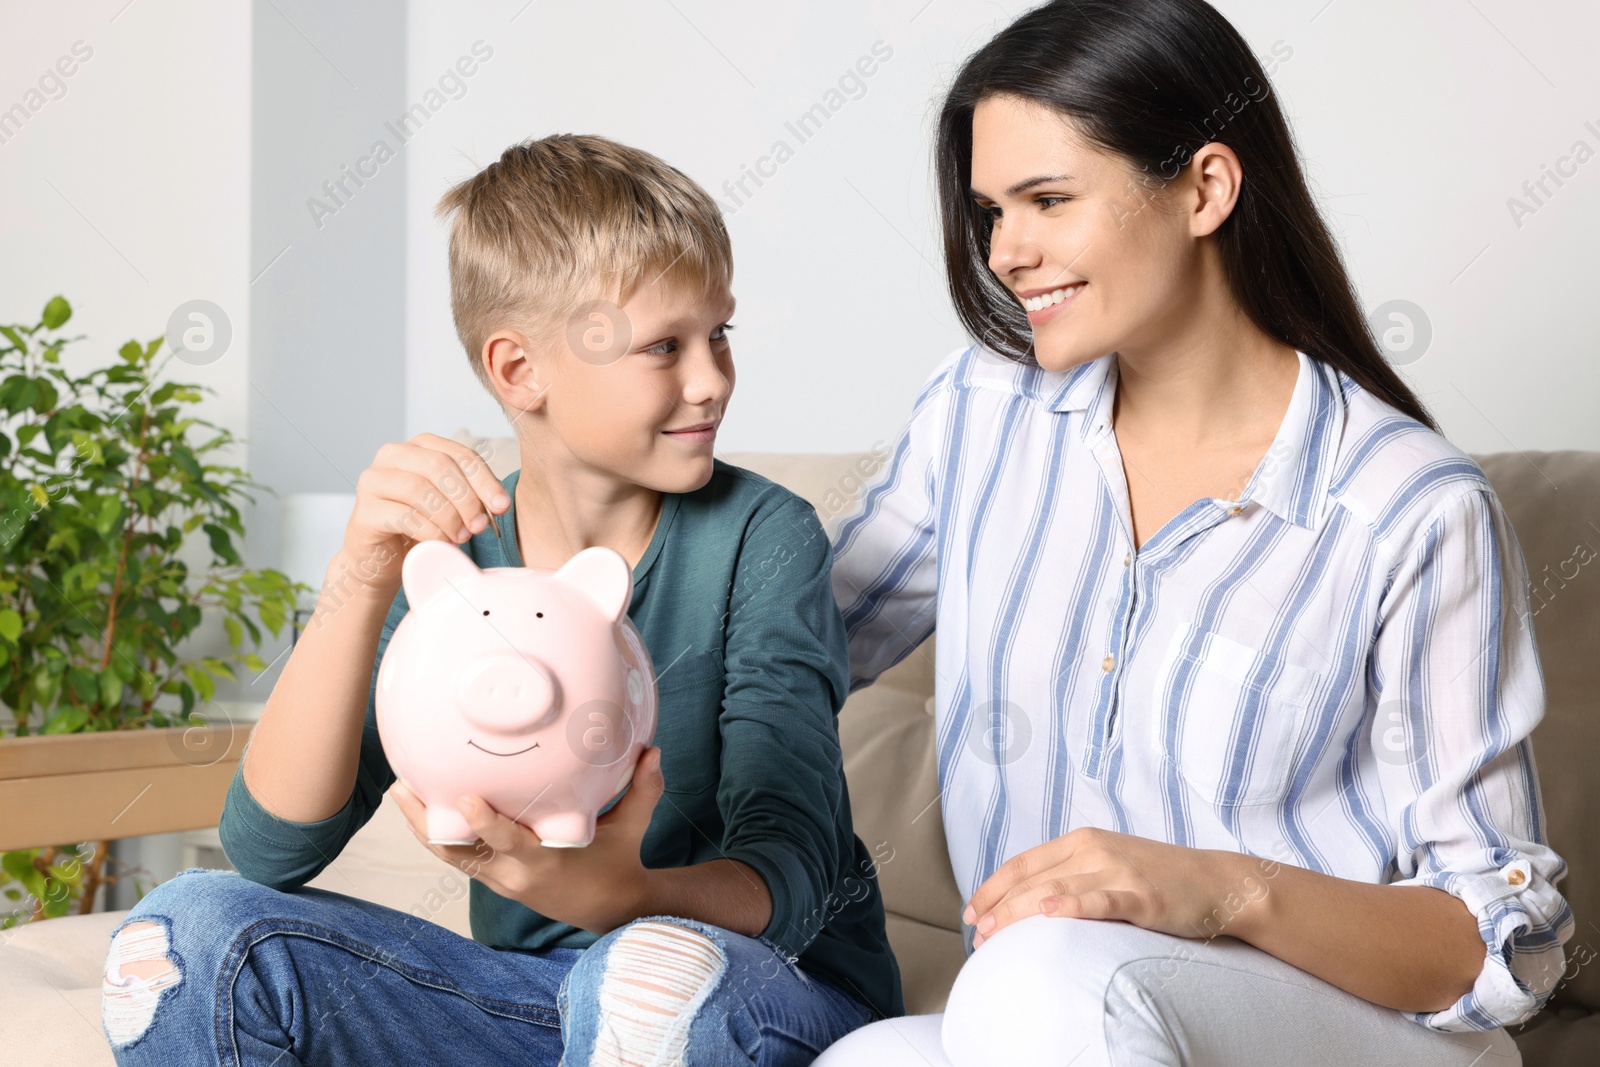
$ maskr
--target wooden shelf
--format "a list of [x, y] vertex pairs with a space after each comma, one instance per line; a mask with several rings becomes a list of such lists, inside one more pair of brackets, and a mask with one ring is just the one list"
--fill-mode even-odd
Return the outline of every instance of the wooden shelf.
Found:
[[0, 739], [0, 851], [204, 828], [217, 825], [227, 789], [250, 734], [248, 723], [217, 726], [119, 731], [86, 734]]

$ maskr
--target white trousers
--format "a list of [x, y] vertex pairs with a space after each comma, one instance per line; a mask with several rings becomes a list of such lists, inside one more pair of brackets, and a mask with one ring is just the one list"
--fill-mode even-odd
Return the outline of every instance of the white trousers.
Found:
[[1521, 1057], [1506, 1030], [1448, 1034], [1427, 1029], [1398, 1012], [1365, 1001], [1237, 939], [1191, 940], [1146, 930], [1123, 922], [1036, 915], [1000, 930], [975, 951], [958, 973], [944, 1013], [888, 1019], [858, 1029], [826, 1050], [814, 1067], [1246, 1067], [1377, 1067], [1520, 1067]]

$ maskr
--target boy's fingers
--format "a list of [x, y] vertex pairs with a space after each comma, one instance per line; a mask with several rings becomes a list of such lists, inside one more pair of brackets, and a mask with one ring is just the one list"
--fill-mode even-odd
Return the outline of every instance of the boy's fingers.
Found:
[[423, 446], [411, 451], [416, 471], [427, 482], [421, 496], [427, 504], [438, 508], [436, 522], [448, 528], [453, 521], [457, 529], [464, 527], [473, 532], [472, 523], [483, 516], [483, 526], [487, 526], [487, 508], [472, 480], [461, 467], [458, 456], [441, 448]]
[[506, 510], [510, 503], [504, 487], [481, 455], [464, 444], [431, 434], [420, 434], [412, 441], [435, 454], [432, 460], [434, 481], [457, 508], [464, 522], [469, 522], [480, 513], [489, 519]]
[[648, 827], [664, 790], [664, 781], [660, 765], [660, 748], [652, 746], [641, 753], [632, 782], [627, 793], [607, 815], [615, 813], [619, 821], [623, 821], [634, 827], [641, 838]]
[[[431, 438], [459, 451], [465, 447], [426, 434], [409, 442], [382, 447], [373, 466], [363, 473], [362, 478], [376, 498], [393, 500], [413, 510], [422, 518], [446, 531], [449, 540], [455, 540], [455, 532], [466, 526], [470, 533], [472, 521], [488, 514], [486, 506], [473, 482], [460, 465], [458, 452], [419, 442], [420, 437]], [[484, 466], [469, 449], [465, 449], [475, 468]], [[487, 527], [486, 517], [480, 524]]]
[[408, 828], [415, 838], [432, 851], [433, 847], [427, 840], [425, 820], [425, 810], [420, 800], [401, 783], [397, 782], [389, 791], [406, 820]]
[[369, 509], [365, 514], [368, 523], [386, 532], [403, 534], [415, 541], [430, 540], [436, 534], [443, 540], [455, 542], [457, 531], [467, 522], [460, 509], [436, 485], [428, 471], [412, 469], [408, 466], [370, 467], [361, 477], [370, 493]]
[[501, 513], [509, 507], [510, 501], [501, 480], [495, 475], [486, 459], [470, 447], [455, 441], [445, 441], [444, 446], [456, 456], [458, 465], [473, 486], [491, 514]]
[[466, 794], [457, 803], [457, 807], [475, 834], [486, 844], [497, 853], [513, 851], [522, 844], [522, 835], [534, 836], [529, 831], [494, 810], [480, 797]]
[[[640, 755], [634, 780], [634, 787], [629, 790], [630, 796], [634, 793], [640, 794], [635, 803], [645, 812], [643, 817], [647, 819], [664, 790], [664, 778], [661, 767], [661, 750], [653, 746], [644, 750]], [[630, 799], [625, 797], [624, 802]]]
[[641, 752], [638, 763], [638, 771], [643, 777], [643, 782], [647, 787], [647, 792], [661, 792], [664, 787], [664, 778], [661, 767], [661, 750], [656, 746], [650, 746]]

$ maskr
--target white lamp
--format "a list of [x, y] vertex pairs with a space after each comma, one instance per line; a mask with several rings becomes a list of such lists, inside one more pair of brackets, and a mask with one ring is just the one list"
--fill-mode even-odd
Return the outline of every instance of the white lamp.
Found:
[[280, 523], [280, 548], [281, 568], [292, 580], [307, 584], [315, 591], [308, 606], [297, 606], [290, 642], [297, 637], [302, 619], [310, 619], [329, 564], [343, 544], [345, 530], [357, 500], [354, 493], [304, 492], [283, 496]]

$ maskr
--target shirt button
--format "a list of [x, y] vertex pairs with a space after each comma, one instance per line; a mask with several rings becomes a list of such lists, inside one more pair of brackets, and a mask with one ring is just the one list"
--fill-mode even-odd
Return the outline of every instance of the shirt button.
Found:
[[1123, 564], [1125, 567], [1130, 565], [1131, 561], [1131, 551], [1126, 553], [1123, 562]]
[[1526, 880], [1526, 876], [1523, 871], [1514, 868], [1507, 873], [1507, 879], [1508, 883], [1514, 886], [1522, 885]]
[[1114, 669], [1116, 662], [1114, 656], [1107, 654], [1102, 661], [1102, 668], [1104, 672], [1109, 673]]
[[1227, 509], [1227, 513], [1231, 516], [1237, 516], [1242, 512], [1243, 508], [1240, 506], [1234, 506]]

